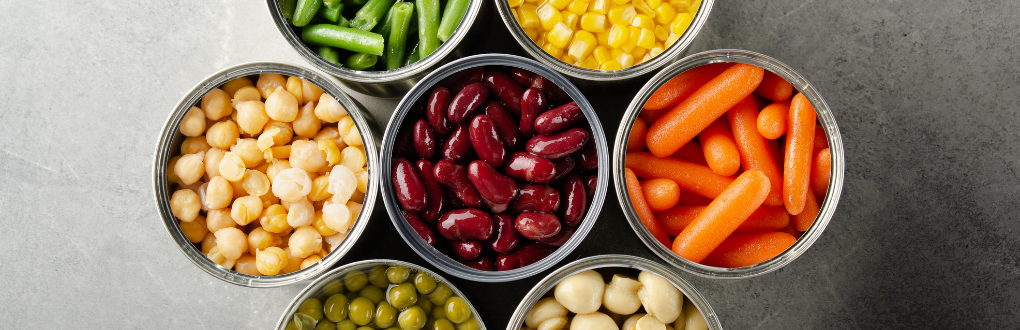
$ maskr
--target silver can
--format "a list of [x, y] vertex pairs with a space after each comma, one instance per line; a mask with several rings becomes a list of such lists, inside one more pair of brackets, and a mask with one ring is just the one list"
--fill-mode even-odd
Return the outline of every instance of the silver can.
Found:
[[[669, 264], [684, 271], [708, 278], [728, 279], [753, 277], [774, 271], [788, 264], [806, 251], [820, 236], [831, 219], [837, 206], [843, 184], [844, 166], [843, 146], [838, 128], [833, 115], [825, 101], [813, 86], [803, 77], [786, 65], [772, 58], [758, 53], [741, 50], [714, 50], [691, 55], [666, 68], [646, 83], [638, 92], [628, 107], [619, 126], [616, 140], [613, 163], [613, 173], [617, 196], [626, 217], [640, 239], [656, 254]], [[779, 255], [767, 261], [751, 266], [736, 268], [722, 268], [708, 266], [692, 262], [679, 256], [656, 240], [646, 229], [634, 210], [626, 186], [625, 173], [626, 144], [634, 122], [642, 110], [643, 105], [658, 88], [675, 76], [694, 67], [714, 63], [744, 63], [758, 66], [774, 73], [791, 83], [795, 89], [804, 95], [814, 108], [828, 141], [831, 154], [830, 181], [825, 199], [820, 205], [820, 212], [810, 228], [798, 239], [794, 245]]]
[[281, 330], [285, 329], [287, 323], [305, 300], [323, 295], [323, 289], [329, 284], [344, 280], [343, 276], [350, 271], [361, 271], [366, 272], [378, 266], [402, 266], [415, 271], [424, 273], [434, 278], [437, 283], [446, 283], [455, 295], [464, 299], [468, 304], [471, 309], [472, 317], [477, 319], [481, 330], [487, 329], [477, 310], [468, 298], [450, 282], [438, 274], [428, 269], [414, 264], [396, 260], [378, 259], [373, 260], [368, 260], [347, 264], [339, 267], [318, 278], [303, 289], [286, 308], [275, 329]]
[[684, 296], [694, 304], [702, 315], [711, 330], [721, 330], [722, 326], [717, 315], [704, 297], [688, 282], [674, 273], [669, 269], [655, 262], [642, 258], [626, 255], [599, 255], [578, 260], [570, 263], [556, 270], [537, 283], [525, 296], [514, 312], [507, 326], [506, 330], [519, 330], [523, 328], [525, 318], [533, 306], [547, 295], [559, 282], [567, 277], [584, 271], [610, 268], [631, 269], [653, 273], [662, 277], [669, 281], [682, 292]]
[[386, 209], [398, 232], [417, 254], [441, 270], [461, 278], [482, 282], [501, 282], [512, 281], [528, 277], [548, 269], [563, 259], [578, 246], [593, 226], [602, 207], [607, 190], [609, 173], [605, 171], [598, 171], [597, 188], [590, 206], [581, 224], [570, 239], [550, 255], [540, 261], [525, 267], [506, 271], [482, 271], [466, 266], [442, 253], [425, 242], [407, 222], [402, 213], [394, 192], [392, 177], [394, 145], [401, 125], [409, 112], [419, 98], [428, 97], [434, 84], [452, 74], [468, 68], [483, 66], [501, 66], [521, 68], [542, 76], [559, 86], [578, 104], [591, 127], [597, 150], [599, 168], [608, 168], [609, 164], [605, 134], [594, 110], [582, 93], [563, 76], [536, 61], [514, 55], [498, 54], [481, 54], [460, 59], [443, 66], [428, 75], [421, 81], [401, 100], [387, 125], [380, 152], [382, 165], [380, 173], [388, 173], [381, 176], [383, 199]]
[[594, 70], [574, 66], [550, 55], [529, 38], [518, 22], [506, 0], [495, 0], [497, 11], [513, 37], [530, 56], [564, 74], [585, 88], [593, 88], [597, 89], [622, 85], [629, 82], [642, 81], [667, 64], [672, 63], [685, 54], [707, 20], [715, 0], [703, 0], [691, 24], [680, 38], [672, 45], [659, 55], [643, 63], [619, 70], [610, 71]]
[[[276, 287], [296, 283], [319, 275], [325, 272], [349, 251], [366, 227], [379, 190], [377, 145], [378, 127], [371, 115], [356, 101], [341, 90], [334, 79], [325, 77], [313, 71], [287, 64], [268, 62], [253, 62], [234, 66], [215, 73], [200, 82], [187, 93], [173, 109], [162, 129], [153, 157], [153, 189], [156, 207], [170, 236], [184, 254], [197, 266], [212, 276], [232, 284], [250, 287]], [[167, 180], [166, 173], [168, 160], [180, 153], [180, 146], [185, 136], [179, 132], [179, 125], [191, 107], [197, 105], [205, 94], [229, 81], [240, 77], [255, 76], [262, 73], [275, 73], [302, 78], [318, 86], [338, 100], [348, 113], [361, 133], [365, 149], [369, 176], [368, 186], [359, 219], [341, 244], [318, 263], [305, 269], [284, 275], [270, 276], [254, 276], [242, 274], [225, 268], [208, 259], [181, 231], [177, 219], [172, 213], [169, 202], [171, 185]]]
[[437, 67], [452, 60], [476, 53], [482, 44], [487, 31], [488, 22], [484, 18], [490, 17], [490, 5], [488, 0], [472, 0], [461, 22], [449, 39], [440, 46], [433, 54], [410, 65], [395, 70], [379, 71], [358, 71], [335, 65], [325, 60], [302, 41], [299, 28], [290, 25], [284, 17], [278, 4], [279, 0], [267, 0], [267, 4], [274, 23], [284, 38], [301, 56], [315, 67], [336, 77], [348, 88], [367, 95], [386, 98], [399, 98], [414, 86], [416, 82]]

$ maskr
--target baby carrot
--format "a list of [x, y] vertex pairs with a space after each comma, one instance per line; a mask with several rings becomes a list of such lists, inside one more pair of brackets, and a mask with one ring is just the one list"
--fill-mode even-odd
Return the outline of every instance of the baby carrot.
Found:
[[672, 208], [654, 214], [656, 218], [660, 223], [667, 236], [674, 237], [680, 234], [707, 206], [687, 206], [679, 205]]
[[734, 178], [716, 174], [708, 167], [673, 158], [659, 158], [647, 152], [626, 153], [626, 166], [634, 171], [637, 176], [647, 179], [660, 178], [666, 178], [675, 181], [681, 189], [709, 198], [715, 198], [732, 184]]
[[813, 149], [813, 154], [818, 154], [816, 153], [823, 149], [829, 148], [828, 141], [825, 132], [821, 127], [821, 126], [816, 124]]
[[811, 186], [817, 201], [818, 200], [823, 200], [829, 184], [831, 165], [831, 157], [829, 148], [824, 148], [818, 152], [814, 158], [811, 173]]
[[677, 205], [694, 206], [705, 206], [711, 203], [712, 199], [707, 198], [691, 192], [681, 189], [680, 188], [678, 196], [678, 201]]
[[673, 207], [678, 203], [680, 189], [676, 183], [668, 179], [659, 178], [644, 181], [641, 184], [642, 191], [649, 207], [654, 212], [664, 211]]
[[719, 118], [712, 123], [698, 134], [699, 141], [701, 141], [704, 155], [709, 167], [718, 174], [726, 176], [730, 176], [737, 172], [740, 167], [741, 159], [731, 128], [725, 118]]
[[793, 88], [791, 84], [781, 77], [769, 71], [765, 71], [762, 82], [755, 91], [756, 94], [772, 101], [784, 101], [789, 99], [793, 92]]
[[808, 230], [819, 213], [820, 207], [813, 194], [806, 194], [804, 209], [799, 213], [792, 216], [792, 224], [795, 226], [796, 230], [803, 232]]
[[[768, 206], [763, 205], [753, 212], [733, 233], [751, 233], [782, 230], [790, 224], [791, 220], [789, 215], [784, 208]], [[668, 236], [675, 237], [694, 220], [706, 207], [704, 206], [685, 206], [679, 205], [664, 211], [653, 213]]]
[[737, 146], [740, 153], [740, 160], [745, 170], [758, 169], [768, 176], [771, 184], [769, 195], [764, 204], [772, 206], [782, 206], [782, 176], [768, 144], [758, 131], [756, 123], [759, 116], [753, 97], [749, 96], [729, 110], [728, 117]]
[[729, 268], [736, 268], [754, 265], [769, 260], [785, 251], [796, 242], [796, 238], [786, 233], [773, 231], [761, 233], [743, 234], [735, 234], [724, 241], [709, 255], [704, 259], [703, 264], [710, 266]]
[[783, 158], [784, 154], [782, 150], [780, 149], [780, 145], [778, 140], [767, 140], [768, 145], [774, 159], [781, 174], [782, 170]]
[[700, 263], [728, 237], [759, 207], [767, 196], [770, 186], [768, 177], [759, 170], [750, 170], [743, 173], [695, 218], [675, 239], [672, 246], [672, 250], [682, 257], [694, 262]]
[[645, 109], [640, 112], [639, 117], [643, 119], [646, 123], [653, 122], [653, 123], [668, 112], [668, 109], [660, 110], [649, 110]]
[[762, 136], [770, 140], [774, 140], [787, 133], [787, 118], [790, 106], [790, 102], [784, 101], [780, 101], [771, 104], [762, 109], [757, 118], [757, 129]]
[[792, 99], [788, 121], [789, 132], [786, 137], [786, 147], [784, 161], [784, 181], [783, 190], [784, 204], [791, 215], [797, 215], [804, 209], [805, 199], [808, 194], [808, 190], [813, 146], [815, 134], [816, 113], [812, 106], [802, 94], [798, 94]]
[[637, 118], [634, 123], [627, 142], [627, 151], [630, 152], [645, 151], [645, 138], [647, 131], [647, 126], [642, 118]]
[[795, 225], [793, 221], [791, 221], [787, 226], [780, 230], [778, 231], [786, 233], [792, 236], [797, 239], [799, 239], [803, 234], [803, 233], [797, 230]]
[[735, 64], [697, 90], [661, 118], [651, 125], [647, 135], [647, 144], [649, 151], [661, 158], [670, 155], [687, 143], [735, 104], [751, 93], [761, 81], [764, 69], [753, 65], [743, 64]]
[[679, 74], [668, 81], [656, 90], [642, 108], [646, 110], [666, 110], [678, 104], [708, 82], [730, 67], [732, 63], [714, 63], [693, 68]]
[[636, 212], [643, 223], [652, 235], [661, 243], [668, 247], [670, 244], [669, 239], [657, 221], [644, 198], [641, 187], [635, 174], [630, 168], [625, 168], [625, 174], [628, 193]]
[[701, 146], [698, 142], [694, 141], [690, 141], [674, 153], [671, 157], [680, 159], [684, 160], [704, 166], [708, 166], [708, 164]]

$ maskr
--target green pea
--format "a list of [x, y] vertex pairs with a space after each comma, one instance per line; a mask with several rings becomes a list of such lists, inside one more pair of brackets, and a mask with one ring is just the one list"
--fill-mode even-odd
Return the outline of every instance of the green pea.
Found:
[[461, 323], [460, 323], [456, 325], [456, 330], [479, 330], [480, 326], [477, 320], [473, 318]]
[[353, 271], [346, 274], [344, 278], [344, 282], [345, 286], [348, 291], [357, 291], [365, 287], [368, 282], [368, 277], [363, 273], [359, 271]]
[[368, 281], [373, 285], [380, 288], [386, 288], [389, 284], [388, 280], [386, 277], [386, 266], [378, 266], [369, 271], [368, 276]]
[[432, 277], [422, 272], [420, 272], [414, 276], [414, 284], [417, 290], [422, 294], [430, 294], [436, 287], [436, 281]]
[[293, 322], [288, 322], [287, 325], [284, 330], [299, 330], [299, 328], [297, 328], [301, 325], [298, 325], [299, 323], [295, 321], [291, 321]]
[[364, 326], [360, 327], [358, 327], [357, 330], [375, 330], [375, 329], [370, 327]]
[[337, 326], [334, 323], [327, 320], [321, 320], [315, 328], [315, 330], [337, 330]]
[[421, 308], [427, 313], [431, 313], [433, 308], [433, 305], [430, 300], [426, 299], [418, 299], [418, 301], [416, 305]]
[[358, 297], [359, 297], [358, 291], [350, 291], [345, 293], [344, 292], [344, 296], [348, 298], [348, 301], [350, 301]]
[[389, 301], [392, 302], [393, 306], [399, 309], [403, 309], [414, 305], [417, 301], [418, 296], [414, 286], [410, 283], [404, 283], [390, 288], [388, 295], [389, 297]]
[[386, 302], [380, 302], [377, 307], [375, 313], [375, 325], [380, 328], [385, 328], [391, 326], [396, 321], [397, 315], [397, 310], [392, 306]]
[[421, 307], [415, 306], [402, 312], [399, 317], [398, 321], [399, 325], [402, 330], [417, 330], [423, 328], [427, 319], [427, 314]]
[[357, 326], [352, 320], [348, 319], [337, 323], [337, 330], [356, 330], [358, 326]]
[[295, 313], [292, 322], [288, 325], [287, 329], [304, 330], [312, 330], [316, 322], [317, 321], [310, 316], [302, 313]]
[[454, 326], [449, 320], [445, 319], [436, 319], [433, 326], [430, 330], [454, 330]]
[[316, 323], [323, 318], [323, 305], [320, 299], [312, 298], [305, 301], [300, 305], [298, 309], [298, 313], [304, 314], [310, 316]]
[[436, 305], [444, 305], [445, 303], [453, 294], [452, 290], [448, 286], [444, 284], [438, 284], [429, 296], [431, 302]]
[[379, 287], [373, 286], [366, 286], [359, 291], [359, 296], [363, 297], [368, 299], [375, 304], [386, 300], [385, 294], [383, 292]]
[[389, 282], [395, 284], [399, 284], [405, 282], [408, 278], [410, 274], [409, 270], [405, 267], [399, 266], [392, 266], [386, 269], [386, 275]]
[[450, 297], [445, 304], [445, 311], [447, 318], [452, 322], [457, 323], [461, 323], [467, 320], [471, 315], [471, 311], [470, 307], [466, 301], [459, 297]]
[[331, 321], [335, 322], [339, 322], [346, 319], [347, 315], [349, 299], [342, 294], [334, 294], [327, 299], [324, 306], [325, 317]]
[[360, 326], [366, 325], [372, 322], [375, 310], [375, 305], [368, 299], [363, 297], [359, 297], [350, 302], [349, 308], [349, 318], [356, 324]]
[[432, 315], [434, 319], [446, 319], [445, 309], [444, 309], [442, 305], [438, 306], [432, 310]]
[[334, 280], [324, 285], [322, 291], [323, 291], [323, 295], [328, 297], [336, 294], [340, 294], [344, 292], [344, 286], [342, 281], [338, 280]]

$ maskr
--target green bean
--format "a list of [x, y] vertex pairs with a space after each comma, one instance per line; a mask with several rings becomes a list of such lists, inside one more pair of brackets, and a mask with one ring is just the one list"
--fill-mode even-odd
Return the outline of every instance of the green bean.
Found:
[[316, 13], [320, 8], [322, 4], [322, 0], [297, 0], [297, 4], [294, 12], [293, 25], [299, 27], [303, 27], [309, 24], [314, 17]]
[[394, 9], [391, 18], [392, 28], [390, 32], [387, 47], [387, 53], [386, 70], [393, 70], [402, 67], [404, 56], [406, 52], [407, 34], [410, 23], [410, 16], [413, 14], [414, 8], [410, 3], [402, 2], [394, 5]]
[[321, 46], [314, 51], [327, 62], [332, 63], [336, 65], [340, 65], [340, 52], [336, 51], [333, 47], [325, 46]]
[[340, 16], [344, 8], [344, 4], [340, 3], [335, 6], [331, 6], [323, 5], [323, 9], [320, 9], [317, 16], [334, 23], [337, 23]]
[[357, 29], [341, 27], [336, 25], [328, 24], [317, 24], [305, 28], [302, 33], [302, 40], [310, 45], [321, 46], [329, 46], [372, 55], [382, 55], [384, 48], [384, 39], [381, 35]]
[[278, 0], [280, 10], [285, 19], [288, 23], [292, 23], [294, 13], [296, 6], [296, 0]]
[[337, 24], [338, 26], [347, 28], [350, 27], [350, 20], [347, 19], [341, 15], [338, 18]]
[[384, 24], [379, 25], [378, 23], [372, 32], [378, 33], [383, 36], [388, 38], [391, 28], [392, 24], [391, 19], [393, 11], [401, 2], [397, 2], [389, 9], [381, 22]]
[[356, 6], [361, 6], [366, 4], [368, 0], [351, 0], [350, 3], [351, 5]]
[[470, 4], [470, 0], [448, 0], [448, 1], [444, 10], [442, 19], [438, 29], [437, 35], [440, 41], [446, 42], [450, 37], [463, 19], [464, 16]]
[[373, 67], [376, 63], [378, 59], [378, 56], [369, 54], [361, 53], [357, 53], [352, 55], [347, 59], [346, 66], [354, 70], [365, 70]]
[[323, 4], [328, 7], [334, 7], [338, 5], [342, 4], [342, 0], [323, 0]]
[[394, 0], [369, 0], [365, 5], [358, 10], [351, 22], [351, 27], [367, 31], [371, 31], [374, 26], [379, 22], [386, 13], [394, 4]]
[[439, 47], [440, 41], [437, 36], [437, 32], [439, 24], [439, 12], [440, 8], [439, 0], [417, 0], [418, 21], [419, 29], [418, 33], [419, 39], [419, 54], [420, 58], [425, 58], [433, 52]]
[[418, 61], [419, 53], [419, 47], [420, 43], [416, 43], [412, 51], [406, 58], [404, 61], [404, 65], [402, 66], [408, 66]]

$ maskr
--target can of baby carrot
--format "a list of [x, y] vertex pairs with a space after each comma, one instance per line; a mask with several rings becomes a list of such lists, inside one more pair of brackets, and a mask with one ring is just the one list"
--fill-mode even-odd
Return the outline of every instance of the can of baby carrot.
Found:
[[768, 56], [744, 50], [714, 50], [691, 55], [665, 68], [646, 83], [631, 102], [619, 126], [612, 162], [617, 196], [629, 223], [643, 242], [667, 263], [681, 270], [708, 278], [748, 278], [772, 272], [788, 264], [805, 252], [820, 236], [833, 216], [840, 196], [845, 165], [841, 137], [832, 112], [817, 90], [802, 76], [786, 65]]

